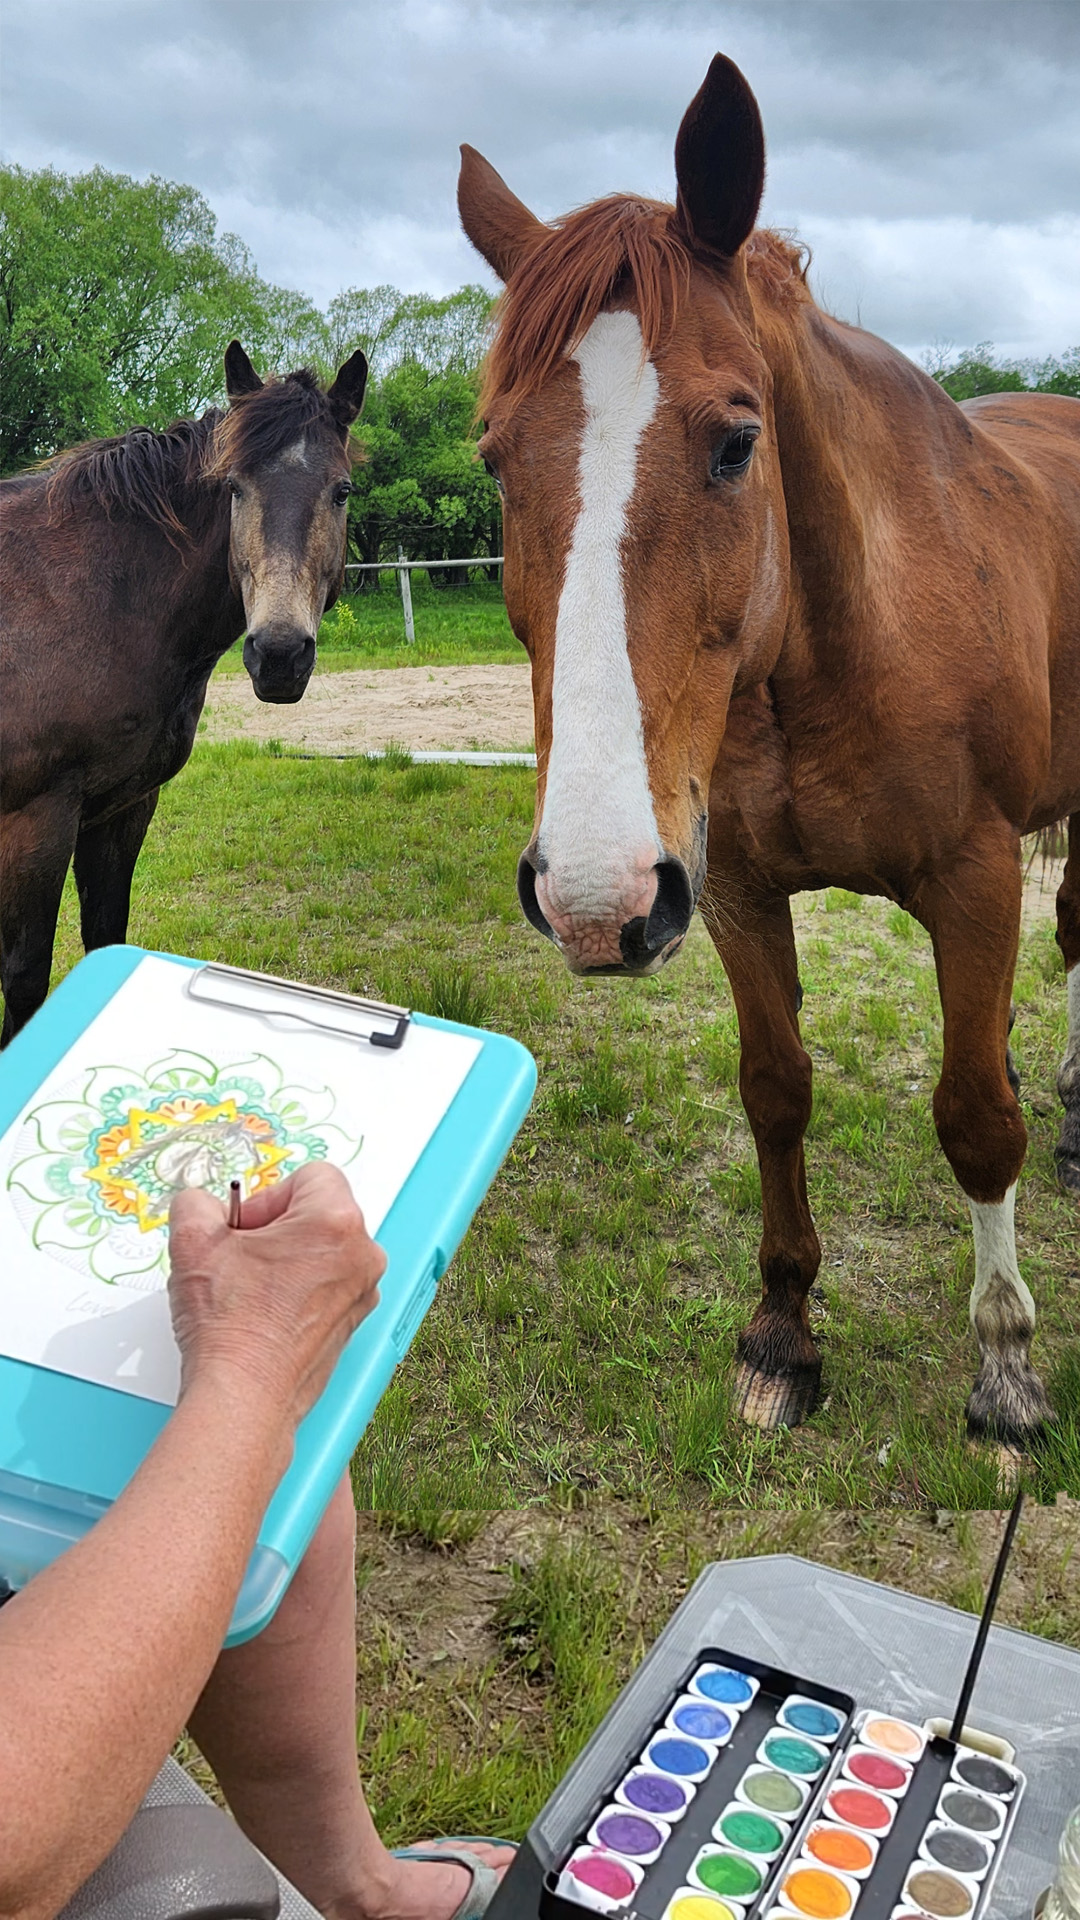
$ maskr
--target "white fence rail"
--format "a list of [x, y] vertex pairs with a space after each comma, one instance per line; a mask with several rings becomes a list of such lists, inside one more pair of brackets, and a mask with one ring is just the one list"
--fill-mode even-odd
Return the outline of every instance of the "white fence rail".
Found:
[[392, 571], [398, 574], [402, 603], [406, 640], [408, 644], [415, 644], [415, 632], [410, 577], [411, 571], [461, 567], [499, 566], [503, 565], [503, 556], [485, 556], [432, 560], [406, 560], [400, 548], [397, 560], [371, 563], [347, 563], [345, 573], [371, 572], [377, 574], [383, 571]]

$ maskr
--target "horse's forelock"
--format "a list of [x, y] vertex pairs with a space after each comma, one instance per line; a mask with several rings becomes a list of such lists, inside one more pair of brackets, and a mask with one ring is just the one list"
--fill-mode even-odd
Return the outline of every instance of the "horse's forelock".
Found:
[[221, 479], [232, 469], [250, 471], [278, 459], [315, 426], [329, 427], [340, 440], [341, 430], [328, 399], [313, 371], [304, 367], [279, 380], [269, 378], [260, 388], [235, 398], [217, 426], [204, 469], [208, 477]]

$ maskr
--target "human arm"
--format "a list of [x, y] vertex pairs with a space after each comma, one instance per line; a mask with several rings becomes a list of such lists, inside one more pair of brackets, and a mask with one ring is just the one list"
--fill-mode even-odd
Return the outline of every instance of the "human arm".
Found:
[[289, 1459], [296, 1425], [318, 1396], [348, 1336], [375, 1304], [385, 1257], [369, 1238], [342, 1175], [325, 1166], [308, 1166], [291, 1181], [246, 1203], [242, 1230], [228, 1231], [221, 1206], [204, 1193], [183, 1194], [174, 1205], [170, 1297], [183, 1366], [179, 1406], [131, 1483], [92, 1531], [0, 1611], [0, 1915], [18, 1920], [47, 1920], [100, 1862], [121, 1835], [190, 1712], [217, 1658], [262, 1516]]

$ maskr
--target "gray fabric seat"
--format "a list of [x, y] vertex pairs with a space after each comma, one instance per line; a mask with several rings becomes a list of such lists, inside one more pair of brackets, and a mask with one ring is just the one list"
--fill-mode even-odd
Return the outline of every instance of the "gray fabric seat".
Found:
[[279, 1920], [320, 1920], [316, 1910], [271, 1868], [230, 1819], [216, 1808], [172, 1759], [155, 1779], [140, 1810], [115, 1849], [63, 1910], [59, 1920]]

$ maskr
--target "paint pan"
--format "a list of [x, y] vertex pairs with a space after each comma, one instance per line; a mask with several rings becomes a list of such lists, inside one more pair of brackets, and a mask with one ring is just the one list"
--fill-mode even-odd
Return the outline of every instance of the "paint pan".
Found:
[[978, 1883], [926, 1862], [916, 1861], [906, 1878], [901, 1897], [904, 1904], [909, 1903], [934, 1920], [965, 1920], [974, 1910], [979, 1894]]
[[716, 1846], [704, 1846], [692, 1862], [687, 1877], [690, 1884], [700, 1887], [726, 1901], [744, 1904], [755, 1899], [763, 1886], [766, 1875], [766, 1863], [754, 1860], [744, 1853]]
[[868, 1746], [892, 1758], [914, 1763], [922, 1756], [926, 1742], [926, 1735], [922, 1729], [894, 1716], [878, 1712], [871, 1709], [859, 1717], [856, 1723], [856, 1730], [861, 1744]]
[[791, 1836], [791, 1828], [786, 1822], [734, 1799], [723, 1811], [713, 1827], [713, 1837], [718, 1845], [734, 1848], [757, 1861], [771, 1862], [783, 1851]]
[[659, 1815], [661, 1819], [670, 1824], [681, 1819], [687, 1810], [696, 1790], [692, 1782], [647, 1767], [639, 1766], [632, 1769], [616, 1789], [614, 1797], [620, 1804], [648, 1816]]
[[827, 1792], [823, 1810], [835, 1821], [880, 1838], [889, 1831], [896, 1816], [897, 1804], [892, 1798], [841, 1779]]
[[657, 1816], [648, 1816], [634, 1812], [616, 1803], [607, 1806], [597, 1818], [587, 1836], [588, 1844], [593, 1847], [604, 1848], [644, 1868], [657, 1860], [671, 1835], [671, 1826]]
[[994, 1844], [978, 1835], [954, 1826], [951, 1822], [934, 1821], [927, 1827], [919, 1847], [920, 1857], [940, 1866], [976, 1880], [982, 1881], [990, 1867], [994, 1852]]
[[651, 1740], [641, 1758], [641, 1764], [652, 1770], [670, 1774], [675, 1778], [697, 1784], [706, 1778], [714, 1763], [716, 1752], [696, 1742], [661, 1729]]
[[750, 1674], [729, 1667], [707, 1662], [701, 1665], [687, 1683], [687, 1691], [697, 1694], [737, 1713], [744, 1711], [752, 1702], [760, 1688], [760, 1681]]
[[979, 1834], [993, 1842], [1001, 1834], [1007, 1815], [1007, 1804], [969, 1788], [950, 1784], [943, 1791], [937, 1806], [938, 1816], [968, 1831]]
[[755, 1755], [759, 1762], [806, 1782], [818, 1778], [829, 1763], [829, 1749], [803, 1735], [796, 1735], [778, 1727], [765, 1736]]
[[794, 1693], [785, 1700], [777, 1715], [777, 1723], [797, 1735], [807, 1736], [815, 1741], [831, 1746], [843, 1731], [844, 1719], [840, 1712], [822, 1702]]
[[748, 1768], [735, 1789], [735, 1797], [761, 1811], [777, 1815], [786, 1820], [794, 1820], [801, 1812], [809, 1797], [810, 1789], [806, 1782], [769, 1766], [756, 1764]]
[[912, 1776], [912, 1769], [909, 1764], [873, 1748], [857, 1745], [846, 1754], [842, 1769], [843, 1776], [859, 1785], [898, 1799], [905, 1795]]
[[743, 1909], [727, 1903], [697, 1887], [686, 1886], [676, 1890], [664, 1911], [663, 1920], [737, 1920]]
[[781, 1878], [778, 1890], [779, 1903], [790, 1912], [800, 1915], [802, 1920], [847, 1920], [859, 1897], [860, 1887], [856, 1880], [835, 1870], [822, 1867], [813, 1862], [800, 1859]]
[[803, 1852], [817, 1864], [839, 1871], [855, 1879], [864, 1880], [871, 1874], [878, 1855], [879, 1841], [871, 1835], [828, 1820], [820, 1820], [812, 1824], [803, 1839]]
[[1018, 1782], [1017, 1772], [1001, 1761], [984, 1754], [961, 1749], [954, 1760], [952, 1774], [954, 1780], [1007, 1803], [1015, 1796]]
[[570, 1857], [559, 1874], [558, 1893], [579, 1907], [604, 1914], [623, 1912], [640, 1886], [643, 1876], [642, 1870], [631, 1863], [617, 1858], [609, 1852], [589, 1847], [579, 1847]]
[[733, 1733], [738, 1717], [730, 1709], [696, 1695], [687, 1693], [676, 1700], [667, 1717], [666, 1726], [673, 1733], [695, 1740], [716, 1749], [727, 1744]]

